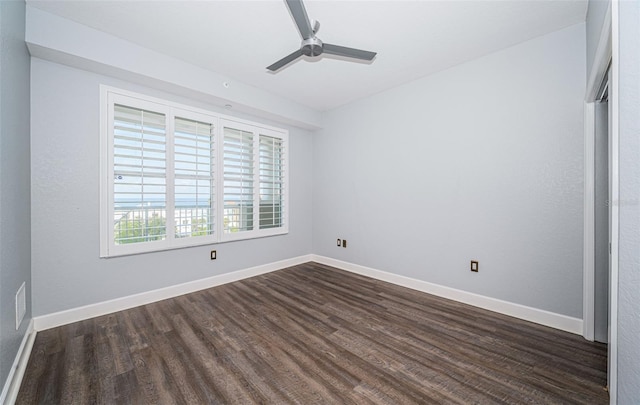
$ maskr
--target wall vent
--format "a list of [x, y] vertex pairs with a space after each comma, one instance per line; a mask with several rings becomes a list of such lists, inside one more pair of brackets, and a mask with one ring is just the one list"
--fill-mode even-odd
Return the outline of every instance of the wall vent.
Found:
[[25, 283], [23, 283], [18, 290], [16, 294], [15, 300], [16, 316], [16, 330], [18, 330], [21, 324], [26, 312], [26, 300]]

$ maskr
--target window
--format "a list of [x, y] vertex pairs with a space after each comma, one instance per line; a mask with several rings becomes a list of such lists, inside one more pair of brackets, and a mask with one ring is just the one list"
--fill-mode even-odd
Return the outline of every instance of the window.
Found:
[[282, 135], [264, 128], [258, 128], [227, 120], [221, 120], [223, 136], [223, 223], [223, 239], [228, 240], [243, 238], [244, 234], [270, 235], [287, 225], [284, 220], [285, 214], [284, 193], [285, 173], [285, 139]]
[[215, 157], [214, 128], [211, 123], [195, 121], [182, 118], [176, 118], [175, 123], [174, 146], [174, 184], [175, 218], [176, 222], [175, 233], [175, 238], [201, 237], [215, 234], [214, 196], [215, 184]]
[[287, 212], [287, 147], [288, 135], [286, 131], [106, 87], [102, 87], [103, 110], [101, 166], [101, 258], [288, 233]]
[[223, 152], [224, 160], [224, 173], [223, 177], [224, 183], [224, 232], [227, 234], [231, 233], [252, 231], [254, 229], [253, 222], [254, 192], [254, 133], [231, 128], [224, 126]]
[[282, 214], [283, 206], [283, 182], [284, 152], [283, 141], [281, 138], [263, 135], [260, 135], [259, 144], [259, 165], [260, 199], [259, 204], [260, 208], [259, 221], [259, 229], [277, 228], [281, 227], [283, 223], [283, 218]]
[[114, 172], [113, 191], [114, 208], [113, 212], [114, 222], [114, 243], [120, 245], [147, 241], [162, 240], [166, 238], [166, 138], [165, 115], [115, 104], [114, 109], [113, 138], [113, 168]]

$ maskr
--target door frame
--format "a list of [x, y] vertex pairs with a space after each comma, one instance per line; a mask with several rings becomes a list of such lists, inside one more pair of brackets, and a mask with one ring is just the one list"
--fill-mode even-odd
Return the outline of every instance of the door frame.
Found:
[[618, 289], [618, 260], [619, 192], [618, 188], [619, 180], [618, 167], [619, 163], [618, 150], [618, 94], [617, 15], [618, 5], [617, 0], [612, 0], [605, 16], [585, 94], [584, 113], [585, 122], [584, 131], [584, 209], [583, 268], [583, 336], [590, 341], [594, 341], [595, 315], [595, 167], [595, 104], [601, 84], [610, 65], [611, 79], [609, 86], [609, 98], [611, 105], [611, 114], [609, 115], [611, 148], [609, 155], [611, 166], [610, 184], [611, 188], [610, 214], [611, 238], [609, 309], [610, 324], [609, 339], [608, 380], [611, 404], [615, 403], [617, 394], [617, 319]]
[[588, 79], [584, 107], [584, 204], [583, 273], [583, 335], [587, 340], [594, 341], [595, 301], [594, 297], [595, 281], [595, 159], [595, 106], [598, 90], [605, 77], [612, 54], [611, 40], [612, 35], [611, 18], [611, 8], [609, 8], [605, 17], [594, 59], [591, 73]]

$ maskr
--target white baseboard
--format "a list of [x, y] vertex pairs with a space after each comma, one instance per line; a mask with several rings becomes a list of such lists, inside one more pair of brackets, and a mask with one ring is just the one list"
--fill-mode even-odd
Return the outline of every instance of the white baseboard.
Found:
[[380, 280], [456, 301], [543, 325], [580, 335], [583, 333], [583, 321], [580, 319], [497, 299], [444, 286], [383, 271], [327, 257], [316, 255], [311, 255], [313, 261], [330, 266]]
[[31, 319], [21, 343], [0, 396], [0, 404], [7, 405], [11, 405], [15, 403], [19, 390], [35, 339], [36, 333], [34, 329], [34, 321]]
[[143, 305], [259, 275], [307, 262], [313, 261], [402, 286], [518, 318], [580, 335], [583, 333], [583, 321], [580, 319], [493, 298], [395, 274], [327, 257], [311, 254], [224, 274], [129, 296], [37, 317], [33, 318], [33, 329], [39, 331]]
[[34, 319], [36, 331], [40, 331], [103, 315], [163, 300], [232, 282], [267, 273], [311, 261], [311, 254], [297, 257], [206, 278], [155, 290], [80, 307], [36, 317]]

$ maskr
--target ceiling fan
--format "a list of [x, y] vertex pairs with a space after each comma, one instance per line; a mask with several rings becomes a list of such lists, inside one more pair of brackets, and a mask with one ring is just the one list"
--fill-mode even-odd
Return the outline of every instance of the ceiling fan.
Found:
[[372, 52], [330, 44], [324, 43], [315, 36], [321, 26], [318, 21], [313, 20], [313, 25], [308, 17], [302, 0], [286, 0], [286, 3], [292, 15], [300, 33], [303, 39], [299, 49], [266, 68], [271, 71], [277, 71], [295, 60], [303, 56], [315, 57], [323, 54], [328, 54], [356, 59], [370, 61], [376, 56], [376, 52]]

